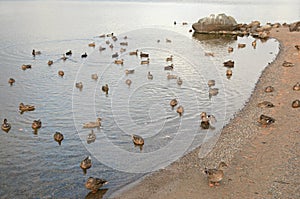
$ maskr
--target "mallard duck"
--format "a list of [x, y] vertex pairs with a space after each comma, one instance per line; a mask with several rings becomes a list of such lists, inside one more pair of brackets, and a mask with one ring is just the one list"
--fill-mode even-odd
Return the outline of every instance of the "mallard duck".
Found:
[[34, 120], [32, 124], [32, 129], [36, 130], [41, 128], [42, 124], [43, 123], [39, 120], [41, 119], [37, 120]]
[[49, 65], [47, 66], [51, 66], [53, 63], [52, 59], [51, 61], [50, 59], [47, 64]]
[[211, 129], [215, 128], [211, 126], [211, 122], [212, 124], [216, 122], [217, 122], [217, 121], [214, 115], [209, 115], [205, 112], [202, 112], [200, 115], [201, 121], [200, 126], [204, 129], [206, 129], [213, 128]]
[[132, 70], [126, 69], [125, 72], [126, 75], [131, 74], [132, 74], [136, 71], [133, 69]]
[[226, 163], [224, 162], [220, 162], [220, 163], [217, 169], [209, 169], [205, 168], [205, 174], [207, 174], [208, 182], [210, 187], [213, 187], [215, 185], [219, 185], [219, 182], [223, 179], [224, 175], [223, 169], [227, 167], [228, 167]]
[[31, 105], [25, 105], [22, 103], [19, 104], [19, 109], [21, 112], [30, 111], [34, 111], [35, 110], [35, 106]]
[[287, 61], [284, 61], [282, 65], [282, 66], [287, 67], [293, 67], [295, 64], [292, 63]]
[[210, 52], [205, 52], [204, 54], [205, 56], [209, 56], [214, 57], [214, 53]]
[[64, 72], [61, 70], [59, 70], [58, 73], [59, 76], [63, 77], [64, 76]]
[[252, 43], [253, 48], [254, 48], [255, 50], [256, 46], [257, 43], [255, 39]]
[[231, 69], [227, 69], [226, 72], [227, 79], [228, 77], [229, 79], [232, 75], [232, 70]]
[[34, 56], [42, 54], [41, 53], [41, 51], [36, 51], [34, 48], [32, 51], [32, 55]]
[[83, 171], [85, 175], [87, 170], [87, 169], [91, 168], [92, 164], [92, 161], [90, 156], [87, 157], [83, 160], [82, 160], [80, 164], [80, 167]]
[[110, 44], [110, 41], [108, 40], [107, 39], [105, 43], [108, 45]]
[[128, 42], [120, 42], [120, 45], [123, 46], [128, 46]]
[[204, 119], [204, 120], [201, 121], [200, 125], [202, 129], [209, 129], [210, 127], [210, 125], [209, 120]]
[[178, 103], [177, 99], [173, 99], [170, 101], [170, 105], [173, 109]]
[[141, 136], [133, 134], [131, 137], [132, 137], [132, 140], [135, 145], [142, 146], [144, 145], [144, 140]]
[[1, 127], [3, 131], [8, 132], [11, 128], [11, 124], [8, 123], [6, 118], [5, 118]]
[[177, 82], [177, 83], [179, 86], [182, 85], [183, 81], [180, 77], [178, 77]]
[[219, 89], [217, 88], [209, 88], [209, 97], [214, 96], [215, 96], [219, 93]]
[[67, 56], [71, 56], [72, 55], [72, 51], [70, 50], [65, 53]]
[[293, 86], [293, 90], [298, 91], [300, 90], [300, 83], [298, 82]]
[[31, 69], [33, 67], [29, 64], [24, 64], [21, 66], [22, 70]]
[[112, 58], [117, 58], [119, 55], [117, 51], [116, 53], [112, 54]]
[[130, 55], [136, 55], [137, 57], [138, 53], [138, 50], [134, 51], [133, 51], [128, 54]]
[[122, 53], [126, 51], [126, 49], [125, 48], [121, 48], [120, 51]]
[[148, 73], [147, 78], [150, 80], [154, 79], [153, 78], [153, 76], [149, 70]]
[[95, 47], [96, 46], [95, 43], [96, 42], [92, 42], [87, 45], [90, 47]]
[[91, 190], [91, 192], [95, 194], [99, 189], [100, 188], [104, 185], [108, 183], [106, 180], [97, 178], [89, 177], [86, 183], [85, 182], [85, 187], [90, 190]]
[[80, 56], [82, 57], [80, 58], [86, 58], [87, 57], [87, 53], [86, 52]]
[[107, 48], [100, 46], [99, 49], [100, 52], [105, 50]]
[[93, 130], [90, 131], [92, 132], [88, 134], [87, 139], [87, 143], [89, 144], [95, 141], [96, 139], [96, 135]]
[[265, 92], [268, 93], [273, 92], [274, 91], [274, 87], [270, 86], [268, 86], [265, 88]]
[[102, 91], [106, 93], [107, 96], [108, 94], [109, 88], [107, 83], [105, 86], [102, 86]]
[[300, 45], [295, 45], [295, 48], [298, 50], [300, 50]]
[[234, 52], [233, 51], [233, 47], [230, 47], [229, 45], [228, 49], [228, 53]]
[[114, 61], [115, 64], [119, 64], [123, 65], [124, 61], [123, 59], [118, 60], [118, 59]]
[[258, 122], [263, 126], [266, 127], [266, 126], [271, 124], [275, 122], [275, 119], [269, 116], [264, 115], [262, 114], [259, 118]]
[[150, 59], [148, 57], [147, 60], [143, 60], [141, 61], [141, 65], [148, 64], [150, 63]]
[[274, 104], [268, 101], [264, 101], [260, 103], [259, 102], [257, 106], [263, 108], [270, 108], [274, 107]]
[[91, 77], [93, 80], [97, 80], [98, 79], [98, 75], [96, 74], [92, 74]]
[[294, 100], [292, 103], [292, 107], [295, 108], [299, 108], [300, 106], [300, 100]]
[[64, 53], [61, 58], [61, 60], [66, 61], [68, 59], [65, 55]]
[[109, 48], [113, 49], [114, 47], [112, 43], [111, 45], [110, 43]]
[[177, 79], [177, 76], [169, 73], [167, 73], [167, 77], [168, 81], [170, 79]]
[[141, 52], [140, 53], [140, 57], [143, 58], [148, 58], [149, 56], [149, 54]]
[[166, 62], [172, 61], [173, 60], [173, 56], [171, 55], [169, 55], [171, 56], [166, 58]]
[[184, 110], [183, 106], [180, 105], [177, 109], [177, 114], [178, 112], [179, 116], [183, 116], [182, 115], [184, 111]]
[[208, 83], [207, 83], [209, 87], [215, 86], [215, 80], [208, 80]]
[[77, 82], [76, 84], [75, 82], [75, 87], [80, 89], [81, 91], [83, 87], [83, 83], [81, 82]]
[[166, 38], [166, 43], [171, 43], [172, 41], [170, 39]]
[[113, 36], [111, 37], [114, 42], [115, 42], [119, 39], [115, 36]]
[[55, 138], [53, 139], [57, 142], [58, 142], [59, 145], [61, 145], [62, 140], [63, 142], [64, 137], [62, 133], [58, 132], [56, 132], [53, 137]]
[[226, 67], [233, 68], [234, 66], [234, 61], [230, 60], [223, 62], [224, 66]]
[[15, 83], [15, 79], [13, 78], [9, 78], [8, 82], [11, 86]]
[[128, 79], [124, 82], [129, 86], [130, 86], [132, 82], [130, 79]]
[[114, 36], [114, 33], [110, 33], [105, 36], [110, 37]]
[[97, 118], [95, 122], [88, 122], [83, 124], [83, 128], [94, 128], [102, 126], [101, 125], [101, 118]]
[[238, 43], [238, 48], [242, 48], [246, 47], [246, 44], [240, 43]]
[[172, 63], [171, 65], [166, 66], [165, 65], [164, 70], [173, 70], [174, 69], [174, 65]]

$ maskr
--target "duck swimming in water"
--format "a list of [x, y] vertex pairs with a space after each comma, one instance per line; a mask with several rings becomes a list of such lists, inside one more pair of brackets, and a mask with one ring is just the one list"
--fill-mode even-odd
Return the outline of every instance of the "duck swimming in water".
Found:
[[21, 66], [22, 70], [31, 69], [33, 67], [29, 64], [24, 64]]
[[108, 183], [106, 180], [98, 178], [91, 177], [90, 176], [85, 184], [85, 187], [90, 190], [92, 190], [90, 191], [94, 194], [97, 193], [97, 192], [99, 189], [100, 188], [104, 185]]
[[41, 53], [41, 51], [36, 51], [34, 48], [32, 51], [32, 55], [34, 56], [42, 54]]
[[181, 105], [177, 108], [177, 112], [179, 115], [181, 117], [184, 111], [183, 105], [182, 107]]
[[83, 124], [83, 128], [96, 128], [101, 126], [101, 118], [97, 118], [95, 122], [88, 122]]
[[226, 67], [233, 68], [234, 66], [234, 61], [230, 60], [223, 62], [224, 66]]
[[109, 88], [107, 83], [105, 86], [102, 86], [102, 91], [106, 93], [107, 96], [108, 94]]
[[11, 86], [15, 83], [15, 79], [11, 78], [9, 78], [8, 82]]
[[85, 175], [87, 171], [87, 169], [91, 168], [92, 164], [92, 161], [90, 156], [87, 157], [83, 160], [82, 160], [80, 164], [80, 167], [83, 171]]
[[149, 70], [148, 73], [147, 78], [150, 80], [154, 79], [153, 78], [153, 76]]
[[92, 74], [91, 77], [93, 80], [97, 80], [98, 79], [98, 75], [96, 74]]
[[62, 133], [58, 132], [56, 132], [53, 137], [55, 138], [53, 139], [57, 142], [58, 142], [59, 145], [61, 145], [62, 140], [63, 142], [64, 137]]
[[19, 108], [19, 109], [21, 112], [30, 111], [34, 111], [35, 110], [35, 106], [31, 105], [25, 105], [22, 103], [20, 103]]
[[144, 144], [144, 140], [141, 136], [133, 134], [131, 137], [133, 142], [135, 146], [139, 146], [140, 148], [141, 151]]
[[215, 86], [215, 80], [208, 80], [208, 86], [210, 87]]
[[209, 169], [205, 168], [205, 174], [207, 174], [207, 176], [208, 182], [210, 187], [212, 187], [216, 185], [219, 185], [219, 182], [224, 178], [224, 174], [223, 169], [227, 167], [228, 167], [226, 163], [222, 162], [221, 161], [217, 169]]
[[178, 77], [177, 82], [177, 83], [179, 86], [182, 85], [183, 81], [180, 77]]
[[130, 79], [128, 79], [124, 82], [129, 86], [130, 86], [132, 82]]
[[200, 125], [202, 129], [207, 129], [211, 128], [213, 129], [215, 128], [210, 125], [218, 121], [216, 120], [215, 116], [211, 115], [208, 115], [206, 112], [202, 112], [200, 115], [201, 121]]
[[2, 130], [6, 132], [8, 132], [11, 128], [11, 124], [7, 122], [7, 119], [5, 118], [1, 127]]
[[173, 99], [170, 101], [170, 105], [173, 109], [178, 103], [177, 99]]
[[41, 128], [42, 124], [43, 123], [39, 120], [41, 119], [37, 120], [34, 120], [32, 124], [32, 129], [36, 130]]

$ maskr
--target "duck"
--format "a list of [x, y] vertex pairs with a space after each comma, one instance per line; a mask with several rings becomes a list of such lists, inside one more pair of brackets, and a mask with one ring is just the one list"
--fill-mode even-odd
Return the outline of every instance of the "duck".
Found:
[[215, 86], [215, 80], [208, 80], [208, 83], [207, 83], [209, 87]]
[[226, 67], [233, 68], [234, 66], [234, 61], [230, 60], [223, 62], [224, 66]]
[[11, 128], [11, 124], [7, 122], [7, 119], [5, 118], [1, 127], [2, 130], [6, 132], [8, 132]]
[[275, 119], [269, 116], [268, 116], [261, 114], [258, 120], [258, 121], [263, 127], [267, 127], [266, 126], [271, 124], [275, 122]]
[[11, 86], [15, 83], [15, 79], [13, 78], [9, 78], [8, 82]]
[[100, 45], [99, 50], [100, 52], [106, 50], [106, 48], [101, 46]]
[[71, 56], [72, 55], [72, 51], [70, 50], [65, 53], [67, 56]]
[[169, 73], [167, 73], [167, 77], [168, 81], [170, 79], [177, 79], [177, 76]]
[[212, 97], [210, 96], [215, 96], [219, 93], [219, 89], [217, 88], [209, 88], [209, 96]]
[[226, 75], [228, 79], [232, 76], [233, 73], [231, 69], [227, 69], [226, 71]]
[[136, 71], [134, 69], [128, 70], [130, 69], [126, 69], [125, 72], [126, 75], [131, 74], [132, 74]]
[[238, 43], [238, 48], [242, 48], [246, 47], [246, 44], [240, 43]]
[[34, 120], [32, 124], [32, 129], [36, 130], [41, 128], [42, 124], [43, 123], [39, 120], [41, 119], [37, 120]]
[[205, 52], [204, 54], [205, 56], [209, 56], [214, 57], [214, 53], [210, 52]]
[[60, 70], [59, 69], [58, 74], [59, 76], [63, 77], [64, 75], [64, 71]]
[[205, 119], [201, 121], [200, 125], [202, 129], [209, 129], [210, 127], [210, 125], [209, 120]]
[[293, 86], [293, 90], [298, 91], [300, 90], [300, 83], [298, 82]]
[[64, 62], [65, 61], [68, 59], [65, 55], [64, 53], [61, 58]]
[[251, 43], [253, 47], [255, 49], [257, 44], [256, 40], [255, 40]]
[[141, 151], [144, 144], [144, 140], [141, 136], [134, 134], [133, 133], [131, 137], [133, 142], [135, 146], [139, 146], [140, 148]]
[[220, 162], [217, 169], [216, 168], [212, 169], [205, 168], [205, 171], [204, 171], [207, 176], [208, 182], [210, 187], [212, 187], [216, 185], [216, 186], [220, 184], [219, 183], [224, 177], [224, 173], [223, 169], [228, 167], [226, 163], [224, 162]]
[[233, 51], [233, 47], [230, 47], [229, 45], [228, 49], [228, 53], [234, 52]]
[[171, 43], [172, 41], [170, 39], [166, 38], [166, 43]]
[[22, 70], [31, 69], [32, 68], [30, 64], [24, 64], [21, 66]]
[[63, 142], [64, 137], [62, 133], [58, 132], [56, 132], [53, 137], [55, 138], [53, 139], [57, 142], [58, 142], [59, 145], [61, 145], [62, 140]]
[[108, 40], [107, 39], [105, 43], [108, 45], [110, 44], [110, 41]]
[[268, 93], [273, 92], [274, 91], [274, 87], [270, 86], [268, 86], [265, 88], [265, 92]]
[[35, 106], [31, 105], [25, 105], [22, 103], [19, 104], [19, 109], [21, 112], [30, 111], [34, 111], [35, 110]]
[[129, 86], [130, 86], [132, 82], [132, 80], [128, 79], [124, 82]]
[[99, 38], [105, 38], [105, 34], [101, 34], [100, 36], [99, 34]]
[[295, 48], [298, 50], [300, 50], [300, 45], [295, 45]]
[[126, 51], [126, 49], [125, 48], [121, 48], [120, 51], [122, 53]]
[[300, 106], [300, 100], [296, 99], [298, 100], [294, 100], [292, 103], [292, 107], [295, 108], [299, 108]]
[[170, 101], [170, 105], [173, 109], [178, 103], [177, 99], [173, 99]]
[[153, 76], [149, 70], [148, 73], [147, 78], [150, 80], [154, 79], [153, 78]]
[[130, 52], [129, 51], [129, 55], [136, 55], [137, 57], [138, 53], [138, 50]]
[[106, 180], [98, 178], [91, 177], [90, 176], [85, 184], [85, 187], [90, 190], [92, 190], [90, 191], [94, 194], [96, 194], [99, 189], [100, 188], [104, 185], [108, 183]]
[[114, 33], [110, 33], [106, 35], [106, 37], [110, 37], [114, 36]]
[[32, 51], [32, 55], [34, 56], [42, 54], [41, 53], [41, 51], [36, 51], [34, 48]]
[[171, 56], [166, 58], [166, 62], [172, 61], [173, 60], [173, 56], [171, 55], [169, 55]]
[[120, 45], [123, 46], [128, 46], [128, 42], [120, 42]]
[[182, 25], [188, 25], [188, 23], [186, 22], [182, 22]]
[[98, 75], [96, 74], [92, 74], [91, 77], [93, 80], [97, 80], [98, 79]]
[[90, 47], [95, 47], [95, 42], [92, 42], [87, 45]]
[[119, 39], [115, 36], [113, 36], [111, 37], [114, 42], [115, 42]]
[[183, 82], [183, 80], [179, 77], [178, 76], [177, 83], [180, 87], [181, 86]]
[[116, 53], [112, 54], [112, 58], [117, 58], [119, 55], [117, 51]]
[[95, 141], [96, 139], [96, 135], [93, 130], [90, 131], [92, 132], [88, 134], [87, 139], [87, 143], [89, 144]]
[[87, 169], [91, 168], [92, 164], [92, 161], [90, 156], [87, 157], [83, 160], [82, 160], [80, 164], [80, 167], [83, 171], [85, 175], [87, 170]]
[[101, 125], [102, 118], [101, 120], [101, 118], [97, 118], [95, 122], [88, 122], [83, 124], [83, 128], [94, 128], [102, 126]]
[[102, 86], [102, 91], [106, 93], [107, 96], [108, 94], [109, 88], [107, 83], [105, 86]]
[[204, 129], [214, 128], [210, 125], [212, 124], [216, 122], [217, 122], [217, 121], [214, 115], [209, 115], [205, 112], [202, 112], [200, 115], [201, 121], [200, 126]]
[[141, 61], [141, 65], [148, 64], [150, 63], [150, 59], [148, 57], [147, 60], [143, 60]]
[[52, 59], [51, 61], [50, 59], [47, 64], [49, 65], [47, 66], [51, 66], [53, 63]]
[[110, 44], [109, 47], [111, 49], [115, 48], [114, 47], [113, 44]]
[[293, 67], [295, 64], [292, 63], [287, 61], [284, 61], [282, 65], [282, 66], [287, 67]]
[[259, 102], [257, 106], [261, 108], [270, 108], [274, 107], [274, 104], [268, 101], [264, 101], [260, 103]]
[[82, 57], [80, 58], [86, 58], [88, 56], [86, 52], [80, 56]]
[[184, 111], [183, 105], [182, 107], [181, 105], [177, 108], [177, 112], [179, 115], [181, 117]]
[[125, 60], [121, 59], [119, 60], [115, 60], [114, 63], [118, 65], [120, 64], [123, 65], [124, 61]]
[[83, 83], [81, 82], [77, 82], [76, 84], [75, 82], [75, 87], [80, 89], [81, 91], [83, 87]]
[[147, 53], [140, 52], [140, 57], [143, 58], [148, 58], [149, 56], [149, 54]]
[[171, 65], [166, 66], [165, 65], [164, 70], [173, 70], [174, 69], [174, 65], [172, 63]]

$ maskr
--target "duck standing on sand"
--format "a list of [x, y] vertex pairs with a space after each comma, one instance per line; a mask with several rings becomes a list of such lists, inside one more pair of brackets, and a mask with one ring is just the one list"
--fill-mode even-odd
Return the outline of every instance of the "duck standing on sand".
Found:
[[293, 67], [295, 64], [292, 63], [287, 61], [284, 61], [282, 65], [282, 66], [287, 67]]
[[300, 83], [298, 82], [293, 86], [293, 90], [298, 91], [300, 90]]
[[298, 100], [294, 100], [292, 103], [292, 107], [295, 108], [299, 108], [300, 106], [300, 100], [296, 99]]
[[271, 124], [275, 122], [275, 119], [269, 116], [263, 115], [263, 114], [259, 117], [258, 121], [263, 127], [267, 127], [266, 126]]
[[102, 91], [106, 93], [107, 96], [108, 94], [109, 88], [107, 83], [105, 86], [102, 86]]
[[87, 169], [91, 168], [92, 164], [92, 161], [90, 156], [87, 157], [83, 160], [82, 160], [80, 164], [80, 167], [83, 171], [85, 175], [87, 170]]
[[22, 113], [26, 111], [34, 111], [35, 110], [35, 106], [31, 105], [25, 105], [22, 103], [20, 103], [19, 108], [19, 109], [21, 112]]
[[53, 139], [57, 142], [58, 142], [59, 145], [61, 145], [62, 140], [63, 142], [64, 137], [62, 133], [58, 132], [56, 132], [53, 137], [55, 138]]
[[8, 123], [6, 118], [5, 118], [1, 127], [2, 130], [6, 132], [8, 132], [11, 128], [11, 124]]
[[273, 92], [274, 91], [274, 87], [270, 86], [268, 86], [265, 88], [265, 92], [268, 93]]
[[39, 120], [41, 119], [37, 120], [34, 120], [32, 124], [32, 129], [37, 130], [41, 128], [42, 124], [43, 123]]
[[104, 185], [108, 183], [106, 180], [98, 178], [89, 177], [86, 183], [85, 182], [85, 187], [90, 190], [91, 190], [91, 192], [95, 194], [99, 189], [100, 188]]
[[260, 103], [259, 102], [257, 106], [261, 108], [270, 108], [274, 107], [274, 104], [268, 101], [264, 101]]
[[88, 122], [83, 124], [83, 128], [94, 128], [102, 126], [101, 125], [101, 118], [97, 118], [95, 122]]
[[228, 167], [226, 163], [224, 162], [220, 162], [220, 163], [217, 169], [209, 169], [205, 168], [205, 174], [207, 174], [208, 182], [209, 182], [209, 186], [212, 187], [215, 185], [219, 185], [219, 182], [224, 178], [224, 174], [223, 169]]

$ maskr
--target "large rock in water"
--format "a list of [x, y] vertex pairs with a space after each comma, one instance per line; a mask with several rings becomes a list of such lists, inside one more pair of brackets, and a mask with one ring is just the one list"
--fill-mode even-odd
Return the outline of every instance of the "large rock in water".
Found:
[[212, 14], [210, 16], [200, 19], [198, 22], [193, 24], [192, 27], [195, 31], [195, 32], [202, 33], [207, 33], [215, 31], [232, 31], [236, 28], [235, 27], [237, 24], [236, 20], [232, 17], [225, 14], [220, 14], [216, 15]]

